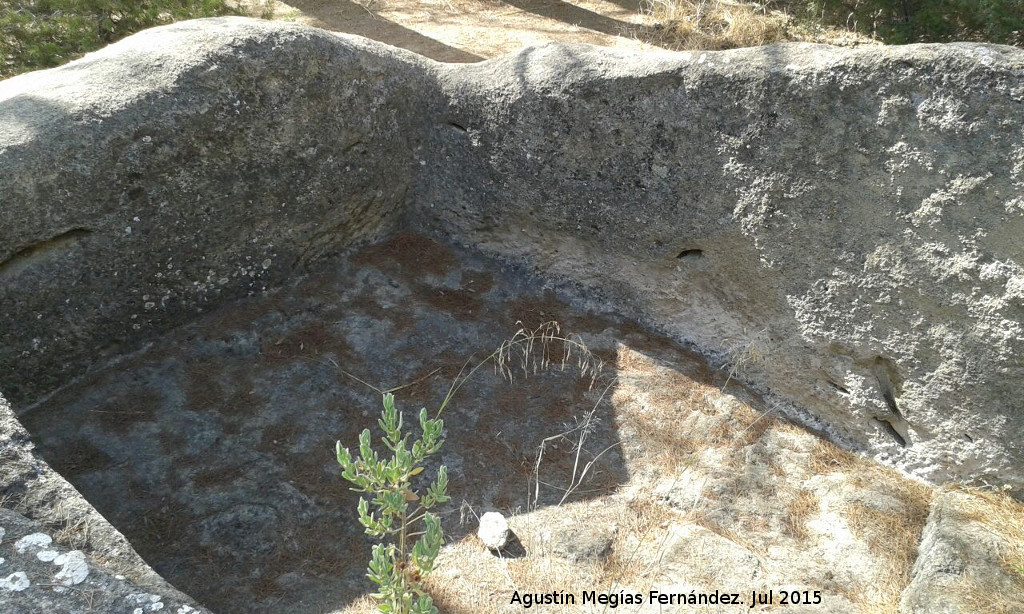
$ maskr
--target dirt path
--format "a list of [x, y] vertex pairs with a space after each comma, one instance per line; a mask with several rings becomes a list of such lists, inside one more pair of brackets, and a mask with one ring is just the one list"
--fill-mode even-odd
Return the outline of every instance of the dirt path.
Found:
[[584, 43], [624, 49], [651, 49], [651, 45], [638, 41], [636, 35], [644, 27], [641, 0], [578, 0], [573, 3], [556, 0], [367, 0], [362, 4], [347, 0], [291, 0], [275, 4], [275, 18], [293, 21], [335, 31], [356, 34], [410, 50], [435, 60], [447, 62], [474, 62], [513, 52], [523, 47], [549, 42]]

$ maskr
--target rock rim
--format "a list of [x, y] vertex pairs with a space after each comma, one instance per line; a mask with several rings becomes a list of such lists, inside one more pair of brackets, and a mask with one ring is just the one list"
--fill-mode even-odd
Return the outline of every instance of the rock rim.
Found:
[[0, 388], [20, 407], [51, 391], [98, 361], [144, 342], [218, 304], [273, 287], [322, 256], [405, 226], [531, 265], [554, 283], [601, 301], [701, 350], [777, 399], [781, 410], [858, 450], [933, 482], [956, 480], [1012, 485], [1019, 497], [1024, 482], [1020, 385], [1024, 374], [1024, 247], [1024, 147], [1021, 136], [1024, 52], [1007, 47], [967, 44], [845, 49], [803, 43], [703, 53], [627, 53], [554, 43], [476, 65], [444, 65], [370, 41], [295, 25], [223, 18], [177, 24], [139, 34], [66, 66], [5, 80], [0, 87], [0, 239], [0, 362], [5, 368]]
[[[476, 65], [448, 66], [366, 40], [288, 24], [220, 17], [148, 30], [65, 66], [0, 81], [0, 387], [20, 412], [98, 363], [130, 350], [220, 304], [279, 285], [331, 253], [408, 228], [531, 266], [566, 295], [606, 305], [695, 347], [772, 398], [779, 410], [843, 444], [926, 480], [1006, 485], [1024, 496], [1024, 409], [1021, 393], [1024, 369], [1024, 51], [976, 43], [852, 49], [798, 43], [722, 52], [636, 54], [554, 43]], [[41, 483], [36, 476], [12, 471], [0, 491], [30, 493]], [[12, 427], [0, 444], [8, 456], [31, 444]]]

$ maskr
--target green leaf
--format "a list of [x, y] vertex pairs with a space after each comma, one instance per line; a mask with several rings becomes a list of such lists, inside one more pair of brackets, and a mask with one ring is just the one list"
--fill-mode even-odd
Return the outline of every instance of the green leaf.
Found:
[[337, 459], [339, 463], [343, 468], [348, 466], [352, 464], [352, 460], [350, 452], [347, 448], [343, 448], [340, 440], [338, 440], [336, 444]]
[[426, 594], [421, 594], [418, 600], [413, 605], [412, 614], [437, 614], [438, 610], [433, 604], [430, 596]]
[[382, 544], [373, 545], [371, 559], [369, 563], [367, 576], [370, 580], [384, 588], [389, 586], [394, 570], [394, 566], [390, 556], [389, 547]]
[[369, 429], [364, 429], [360, 434], [359, 438], [360, 450], [360, 454], [364, 462], [366, 462], [375, 457], [371, 445], [371, 434]]
[[382, 536], [386, 531], [387, 527], [385, 523], [376, 519], [373, 514], [368, 512], [368, 502], [361, 497], [358, 505], [359, 521], [365, 528], [366, 533], [373, 536]]
[[432, 571], [434, 562], [443, 543], [443, 537], [438, 516], [429, 512], [424, 514], [423, 520], [425, 527], [424, 533], [416, 542], [413, 547], [412, 556], [414, 562], [424, 574]]
[[393, 450], [395, 445], [400, 439], [403, 420], [401, 415], [397, 410], [394, 404], [394, 396], [390, 393], [386, 393], [383, 398], [384, 410], [381, 418], [378, 422], [390, 443], [389, 448]]
[[435, 504], [448, 502], [450, 498], [447, 494], [448, 479], [446, 466], [442, 465], [439, 469], [437, 478], [428, 488], [426, 496], [423, 499], [423, 506], [427, 508], [433, 507]]

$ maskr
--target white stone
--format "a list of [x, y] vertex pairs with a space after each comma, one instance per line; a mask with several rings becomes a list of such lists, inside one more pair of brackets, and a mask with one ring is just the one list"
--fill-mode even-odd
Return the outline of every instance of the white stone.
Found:
[[486, 512], [480, 519], [480, 523], [477, 535], [487, 548], [494, 550], [502, 548], [508, 543], [509, 527], [507, 521], [503, 515], [497, 512]]

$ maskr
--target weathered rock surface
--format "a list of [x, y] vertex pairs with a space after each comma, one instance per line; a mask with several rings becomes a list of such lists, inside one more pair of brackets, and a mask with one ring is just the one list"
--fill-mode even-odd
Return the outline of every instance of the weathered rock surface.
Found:
[[961, 479], [1024, 484], [1024, 452], [1013, 434], [1024, 428], [1019, 382], [1024, 374], [1024, 271], [1019, 238], [1024, 231], [1022, 119], [1024, 53], [1009, 48], [971, 44], [845, 50], [813, 45], [789, 45], [716, 53], [635, 55], [555, 44], [475, 66], [443, 66], [379, 45], [301, 27], [228, 19], [181, 24], [139, 35], [63, 68], [7, 80], [0, 95], [0, 190], [6, 203], [0, 221], [3, 390], [16, 402], [30, 400], [84, 369], [91, 361], [188, 319], [201, 309], [277, 284], [305, 262], [349, 243], [379, 237], [405, 213], [408, 224], [487, 251], [528, 261], [545, 275], [571, 283], [718, 357], [793, 406], [791, 412], [855, 447], [931, 480]]
[[1009, 553], [1020, 549], [1020, 540], [1024, 539], [1024, 525], [1007, 535], [989, 515], [995, 510], [977, 507], [974, 497], [964, 492], [950, 491], [938, 495], [932, 503], [928, 521], [923, 533], [910, 584], [903, 594], [900, 611], [904, 614], [964, 614], [976, 612], [1024, 612], [1024, 574], [1008, 569]]
[[[105, 570], [93, 577], [117, 574], [119, 587], [133, 588], [131, 592], [159, 593], [173, 601], [197, 608], [196, 604], [170, 585], [147, 565], [118, 530], [111, 526], [77, 490], [43, 460], [6, 400], [0, 395], [0, 515], [0, 558], [7, 559], [8, 565], [0, 564], [0, 576], [9, 578], [10, 573], [25, 573], [29, 583], [38, 583], [40, 577], [52, 575], [51, 570], [44, 574], [41, 567], [15, 568], [11, 565], [19, 559], [4, 551], [13, 541], [31, 533], [45, 532], [55, 548], [80, 552], [87, 556], [92, 567]], [[14, 591], [20, 595], [7, 595], [0, 588], [0, 604], [6, 604], [5, 597], [18, 597], [10, 603], [16, 612], [35, 612], [25, 604], [36, 603], [43, 612], [48, 598], [60, 600], [70, 597], [83, 597], [77, 589], [37, 600], [38, 591]], [[112, 582], [106, 578], [101, 584]]]
[[81, 550], [71, 550], [54, 543], [52, 537], [37, 524], [12, 511], [0, 508], [0, 603], [6, 612], [22, 614], [44, 614], [80, 612], [99, 612], [111, 614], [135, 614], [161, 611], [177, 614], [205, 614], [206, 610], [196, 606], [194, 602], [173, 590], [170, 594], [145, 590], [127, 580], [91, 563]]
[[[716, 53], [636, 55], [552, 44], [479, 65], [448, 67], [368, 41], [285, 24], [219, 18], [147, 31], [67, 66], [0, 82], [0, 388], [21, 409], [97, 365], [230, 300], [270, 289], [344, 246], [380, 238], [402, 225], [527, 264], [562, 288], [637, 318], [711, 355], [773, 398], [778, 408], [856, 449], [924, 478], [1007, 484], [1024, 497], [1024, 361], [1024, 51], [974, 44], [845, 50], [813, 45], [787, 45]], [[27, 436], [5, 412], [0, 440], [5, 458], [1, 496], [13, 491], [27, 504], [25, 515], [44, 523], [67, 485], [32, 455]], [[113, 543], [143, 581], [151, 573], [111, 531], [93, 552]], [[704, 484], [665, 496], [682, 504], [702, 496]], [[75, 492], [73, 522], [94, 513]], [[45, 476], [53, 475], [58, 490], [35, 489]]]
[[93, 361], [192, 318], [215, 304], [276, 286], [311, 259], [353, 243], [383, 236], [402, 214], [418, 153], [438, 96], [420, 57], [353, 37], [343, 39], [322, 30], [247, 20], [228, 19], [178, 24], [140, 34], [62, 68], [8, 79], [0, 87], [0, 364], [4, 372], [0, 388], [16, 404], [58, 387]]
[[832, 435], [929, 480], [978, 479], [1024, 487], [1023, 403], [1024, 353], [1024, 165], [1024, 52], [1006, 47], [960, 44], [846, 50], [814, 45], [786, 45], [715, 53], [632, 55], [581, 47], [547, 46], [490, 62], [440, 70], [452, 122], [466, 129], [441, 132], [432, 148], [441, 156], [420, 179], [417, 221], [481, 249], [531, 261], [543, 274], [585, 286], [647, 322], [741, 367], [740, 374], [767, 387]]

